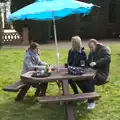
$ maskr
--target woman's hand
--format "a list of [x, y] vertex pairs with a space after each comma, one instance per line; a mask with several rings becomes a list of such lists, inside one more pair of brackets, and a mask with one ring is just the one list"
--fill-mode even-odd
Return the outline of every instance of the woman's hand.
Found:
[[43, 61], [42, 65], [49, 66], [48, 63], [44, 62]]

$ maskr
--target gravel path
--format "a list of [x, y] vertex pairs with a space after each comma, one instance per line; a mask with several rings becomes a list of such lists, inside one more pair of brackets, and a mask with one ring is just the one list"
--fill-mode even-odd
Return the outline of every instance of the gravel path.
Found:
[[[102, 40], [99, 42], [103, 43], [103, 44], [108, 46], [111, 45], [115, 44], [116, 45], [120, 45], [120, 39], [104, 39], [106, 40]], [[67, 42], [69, 41], [65, 42], [58, 42], [58, 48], [61, 49], [69, 49], [71, 46], [71, 42]], [[21, 49], [19, 48], [24, 49], [28, 48], [28, 45], [21, 45], [17, 46], [7, 45], [5, 46], [3, 46], [2, 49], [9, 48], [7, 49], [12, 48], [16, 48]], [[40, 49], [55, 49], [55, 44], [53, 43], [51, 44], [40, 45]], [[83, 44], [86, 48], [87, 46], [88, 40], [83, 40]]]

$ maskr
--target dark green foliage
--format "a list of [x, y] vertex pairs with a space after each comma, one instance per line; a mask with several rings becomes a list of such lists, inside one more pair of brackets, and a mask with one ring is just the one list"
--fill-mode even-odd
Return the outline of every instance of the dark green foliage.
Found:
[[0, 29], [2, 26], [2, 21], [1, 10], [0, 11]]
[[[105, 1], [97, 0], [81, 0], [79, 1], [90, 2], [97, 5], [102, 7], [99, 8], [95, 7], [94, 8], [89, 15], [84, 17], [80, 17], [80, 19], [77, 23], [76, 20], [76, 16], [74, 15], [66, 17], [63, 19], [56, 21], [56, 25], [57, 31], [58, 40], [70, 40], [73, 35], [78, 35], [82, 38], [96, 38], [98, 39], [108, 37], [118, 37], [120, 29], [120, 16], [118, 11], [120, 11], [120, 1], [118, 0], [116, 3], [116, 17], [114, 23], [109, 21], [109, 16], [114, 12], [110, 13], [110, 7], [109, 5], [112, 0], [103, 0]], [[27, 20], [26, 25], [28, 25], [29, 31], [29, 36], [30, 40], [31, 40], [44, 43], [48, 42], [48, 41], [50, 38], [50, 29], [52, 32], [52, 36], [54, 35], [53, 31], [54, 30], [49, 27], [53, 27], [52, 26], [51, 22], [32, 21], [28, 21]], [[12, 0], [12, 2], [11, 11], [14, 12], [19, 9], [35, 1], [33, 0]], [[15, 29], [21, 33], [22, 33], [22, 29], [25, 23], [20, 21], [18, 21], [14, 23], [14, 25]], [[115, 33], [115, 36], [113, 36], [113, 33]], [[52, 39], [54, 39], [53, 37]]]
[[[29, 32], [29, 40], [31, 41], [35, 41], [39, 43], [47, 43], [49, 39], [48, 36], [49, 38], [48, 33], [48, 22], [36, 21], [29, 20], [25, 21], [17, 21], [13, 23], [15, 29], [22, 35], [22, 29], [24, 26], [28, 26]], [[11, 3], [12, 1], [11, 6], [11, 12], [14, 12], [34, 2], [36, 0], [12, 0]]]
[[0, 0], [0, 3], [4, 3], [10, 0]]
[[[92, 23], [91, 21], [92, 19], [91, 15], [89, 16], [85, 22], [87, 21], [88, 25], [83, 25], [84, 19], [80, 19], [80, 21], [78, 25], [76, 25], [76, 19], [75, 15], [71, 15], [73, 16], [64, 17], [66, 18], [56, 21], [57, 35], [58, 40], [70, 40], [73, 35], [77, 35], [76, 33], [76, 26], [78, 26], [77, 29], [79, 29], [79, 31], [78, 35], [80, 35], [82, 37], [90, 37], [94, 32], [91, 33], [90, 31], [93, 30], [93, 23], [95, 27], [94, 19]], [[53, 30], [51, 27], [53, 27], [51, 23], [51, 22], [32, 21], [30, 20], [25, 22], [21, 21], [18, 21], [14, 22], [14, 27], [21, 35], [22, 33], [22, 29], [24, 25], [27, 25], [29, 29], [29, 39], [33, 41], [35, 41], [41, 43], [47, 43], [50, 38], [50, 30], [52, 33], [52, 39], [54, 39], [54, 35]], [[33, 0], [12, 0], [11, 12], [14, 12], [23, 7], [35, 1]], [[89, 17], [90, 19], [89, 21], [88, 19]], [[96, 14], [95, 15], [96, 17]]]
[[2, 22], [1, 11], [0, 12], [0, 48], [2, 44], [2, 37], [3, 33], [2, 26]]

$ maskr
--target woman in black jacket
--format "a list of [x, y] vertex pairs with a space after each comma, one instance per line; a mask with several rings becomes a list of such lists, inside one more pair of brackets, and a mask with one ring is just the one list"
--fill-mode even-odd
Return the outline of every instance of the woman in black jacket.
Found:
[[[81, 38], [79, 36], [76, 36], [72, 37], [72, 41], [71, 39], [72, 44], [72, 48], [69, 50], [68, 55], [68, 59], [67, 63], [68, 61], [68, 66], [79, 67], [85, 67], [86, 61], [86, 57], [87, 59], [86, 54], [84, 47], [82, 47], [82, 45]], [[75, 82], [71, 79], [68, 80], [68, 81], [74, 92], [74, 94], [78, 94], [79, 93]]]

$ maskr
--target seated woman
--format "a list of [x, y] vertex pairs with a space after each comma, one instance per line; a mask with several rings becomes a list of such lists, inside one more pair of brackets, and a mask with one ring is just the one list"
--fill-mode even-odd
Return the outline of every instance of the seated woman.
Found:
[[[67, 60], [68, 66], [81, 67], [85, 67], [86, 63], [86, 59], [87, 59], [86, 53], [84, 47], [82, 46], [82, 42], [80, 37], [78, 36], [74, 36], [74, 38], [73, 36], [71, 40], [72, 44], [72, 48], [69, 50], [68, 55], [68, 62]], [[79, 94], [76, 84], [73, 80], [69, 79], [68, 81], [74, 92], [74, 94]]]
[[[38, 51], [39, 49], [39, 45], [37, 43], [33, 42], [32, 42], [30, 46], [26, 51], [24, 57], [24, 61], [23, 65], [22, 74], [23, 74], [29, 71], [34, 71], [44, 69], [46, 67], [47, 63], [41, 61], [40, 58]], [[33, 87], [37, 87], [37, 89], [35, 93], [35, 96], [45, 95], [48, 84], [49, 83], [40, 83], [42, 84], [37, 84], [33, 85]], [[27, 85], [22, 89], [25, 89], [26, 92], [30, 87], [31, 86]], [[24, 98], [21, 98], [21, 95], [19, 95], [16, 100], [20, 100]], [[21, 93], [23, 97], [24, 91], [23, 93], [21, 89]]]

